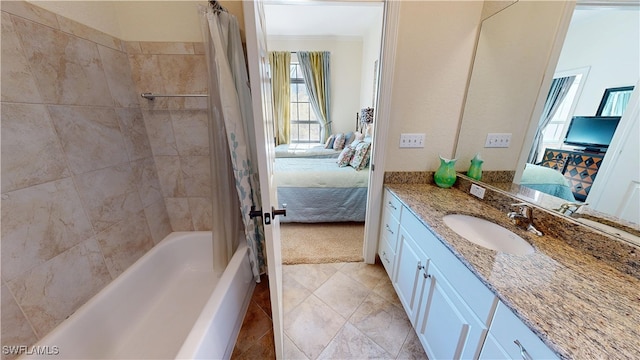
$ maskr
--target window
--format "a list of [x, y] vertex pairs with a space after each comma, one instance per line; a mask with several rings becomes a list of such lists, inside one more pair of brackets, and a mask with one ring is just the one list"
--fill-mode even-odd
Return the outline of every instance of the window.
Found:
[[[574, 72], [560, 75], [556, 73], [556, 77], [561, 77], [575, 75], [575, 78], [568, 92], [549, 123], [546, 127], [543, 133], [543, 148], [558, 148], [562, 145], [566, 131], [574, 110], [585, 79], [589, 69], [580, 69]], [[541, 162], [541, 157], [545, 154], [542, 150], [539, 155], [540, 158], [536, 160]]]
[[307, 87], [304, 81], [300, 65], [293, 61], [290, 66], [290, 85], [291, 89], [290, 110], [290, 129], [291, 143], [297, 143], [318, 144], [321, 142], [320, 137], [321, 130], [319, 122], [314, 111], [311, 106], [307, 91]]

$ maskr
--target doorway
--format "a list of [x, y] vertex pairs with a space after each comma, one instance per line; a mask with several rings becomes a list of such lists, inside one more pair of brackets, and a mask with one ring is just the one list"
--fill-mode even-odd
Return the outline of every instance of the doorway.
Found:
[[[332, 155], [334, 160], [319, 160], [314, 157], [321, 157], [313, 149], [331, 150], [332, 144], [318, 138], [313, 128], [301, 131], [300, 124], [317, 119], [310, 105], [304, 103], [301, 111], [300, 100], [309, 101], [305, 91], [299, 97], [299, 84], [294, 79], [299, 71], [297, 51], [326, 51], [330, 53], [331, 89], [330, 103], [331, 132], [326, 135], [336, 137], [341, 134], [349, 143], [360, 133], [363, 141], [378, 142], [374, 129], [376, 121], [362, 122], [363, 109], [376, 107], [384, 7], [384, 2], [344, 2], [292, 4], [276, 3], [265, 4], [268, 51], [291, 52], [291, 109], [290, 126], [292, 130], [291, 141], [278, 146], [288, 146], [287, 154], [283, 155], [276, 147], [276, 174], [281, 163], [296, 168], [303, 162], [303, 171], [314, 173], [309, 177], [322, 178], [320, 182], [315, 181], [305, 189], [290, 189], [295, 186], [305, 187], [304, 179], [291, 185], [294, 172], [287, 172], [285, 183], [279, 187], [279, 203], [286, 203], [292, 222], [282, 221], [283, 264], [366, 260], [365, 239], [366, 227], [365, 214], [370, 211], [367, 196], [371, 182], [368, 178], [369, 165], [355, 171], [349, 163], [341, 168], [336, 161], [345, 148], [336, 145]], [[292, 247], [297, 251], [291, 259], [287, 254], [287, 232], [293, 233], [296, 238], [309, 240]], [[342, 175], [334, 170], [357, 173], [360, 180], [352, 187], [338, 179]], [[317, 253], [305, 260], [304, 250]], [[331, 189], [318, 189], [314, 186], [323, 186]], [[310, 248], [318, 244], [316, 251]], [[280, 153], [285, 159], [279, 160]], [[323, 236], [328, 242], [323, 244]]]

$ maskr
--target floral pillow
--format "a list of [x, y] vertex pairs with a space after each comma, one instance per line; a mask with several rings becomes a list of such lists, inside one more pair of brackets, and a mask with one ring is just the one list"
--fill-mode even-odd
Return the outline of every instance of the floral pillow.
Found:
[[365, 142], [360, 142], [355, 147], [355, 152], [349, 164], [351, 166], [358, 171], [363, 169], [367, 166], [369, 162], [370, 154], [371, 143]]
[[345, 147], [342, 151], [338, 157], [337, 162], [339, 167], [345, 167], [349, 165], [356, 151], [356, 149], [352, 147]]
[[338, 133], [335, 137], [333, 145], [333, 149], [336, 150], [342, 150], [344, 147], [346, 139], [345, 140], [345, 135], [342, 133]]

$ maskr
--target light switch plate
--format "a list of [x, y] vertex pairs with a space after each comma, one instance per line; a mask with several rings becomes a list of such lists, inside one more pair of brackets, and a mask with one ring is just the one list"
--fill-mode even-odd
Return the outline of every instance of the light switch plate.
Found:
[[403, 133], [400, 137], [400, 141], [399, 148], [424, 148], [425, 134], [423, 133], [413, 133], [411, 134], [407, 133]]
[[488, 133], [485, 144], [484, 148], [509, 148], [510, 144], [512, 133]]

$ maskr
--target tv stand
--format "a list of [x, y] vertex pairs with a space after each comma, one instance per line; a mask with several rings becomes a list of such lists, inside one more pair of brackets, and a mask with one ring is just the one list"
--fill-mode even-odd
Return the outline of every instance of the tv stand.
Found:
[[585, 201], [597, 174], [605, 152], [591, 152], [589, 147], [583, 150], [574, 150], [552, 149], [546, 148], [542, 162], [538, 165], [549, 167], [557, 170], [563, 174], [568, 179], [575, 198], [579, 201]]

